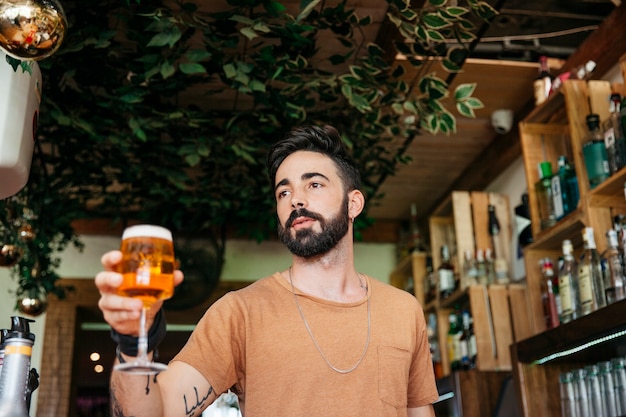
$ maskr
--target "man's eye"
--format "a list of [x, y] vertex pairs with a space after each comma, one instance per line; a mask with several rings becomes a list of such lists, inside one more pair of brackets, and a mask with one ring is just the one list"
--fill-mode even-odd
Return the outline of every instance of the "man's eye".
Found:
[[282, 190], [277, 193], [277, 198], [279, 199], [284, 197], [290, 193], [286, 190]]

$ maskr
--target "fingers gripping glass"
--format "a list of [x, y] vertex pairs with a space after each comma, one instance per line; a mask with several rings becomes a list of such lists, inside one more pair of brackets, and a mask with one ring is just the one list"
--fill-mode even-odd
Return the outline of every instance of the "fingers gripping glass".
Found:
[[138, 342], [138, 352], [136, 360], [118, 364], [114, 368], [115, 370], [142, 374], [153, 374], [167, 369], [167, 365], [151, 361], [148, 357], [148, 341], [146, 325], [146, 312], [156, 301], [170, 298], [174, 291], [174, 280], [173, 275], [175, 262], [172, 235], [169, 230], [159, 226], [149, 225], [137, 225], [125, 229], [122, 238], [121, 248], [122, 256], [120, 270], [123, 280], [117, 291], [119, 295], [142, 299], [143, 307], [141, 311]]

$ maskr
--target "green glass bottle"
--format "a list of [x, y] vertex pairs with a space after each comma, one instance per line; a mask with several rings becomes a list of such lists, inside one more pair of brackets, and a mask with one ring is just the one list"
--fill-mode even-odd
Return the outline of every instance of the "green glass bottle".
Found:
[[535, 192], [537, 197], [541, 227], [543, 229], [553, 226], [556, 222], [556, 217], [554, 201], [554, 195], [552, 185], [552, 170], [551, 163], [547, 161], [542, 161], [538, 166], [540, 180], [535, 185]]
[[610, 173], [607, 151], [602, 132], [600, 128], [600, 120], [598, 114], [589, 114], [586, 119], [588, 130], [588, 135], [587, 140], [583, 145], [583, 154], [588, 177], [591, 189], [593, 189], [609, 177]]

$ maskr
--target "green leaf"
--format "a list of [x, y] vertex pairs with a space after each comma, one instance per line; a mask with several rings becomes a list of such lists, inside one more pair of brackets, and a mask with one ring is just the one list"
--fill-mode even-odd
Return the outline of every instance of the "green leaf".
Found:
[[476, 87], [476, 83], [463, 83], [465, 84], [461, 84], [455, 89], [454, 96], [454, 97], [457, 101], [466, 99], [472, 95]]
[[176, 71], [175, 67], [169, 62], [166, 61], [161, 64], [160, 70], [161, 76], [162, 76], [164, 80], [172, 76]]
[[256, 79], [254, 79], [250, 81], [249, 86], [252, 91], [261, 92], [266, 92], [266, 87], [264, 83]]
[[443, 6], [446, 2], [448, 0], [428, 0], [428, 4], [429, 3], [433, 6]]
[[240, 31], [244, 36], [250, 40], [251, 40], [257, 37], [258, 36], [256, 32], [250, 27], [245, 27], [240, 30]]
[[438, 14], [434, 13], [427, 13], [422, 18], [424, 23], [429, 27], [435, 29], [440, 29], [451, 25], [451, 23], [442, 17]]
[[[321, 0], [306, 0], [309, 1], [304, 8], [298, 15], [296, 19], [296, 22], [301, 22], [301, 21], [306, 19], [313, 9], [319, 4]], [[302, 2], [305, 3], [307, 2]]]
[[180, 65], [180, 69], [183, 74], [192, 75], [190, 74], [195, 74], [206, 73], [206, 69], [200, 64], [196, 63], [181, 63]]
[[475, 118], [475, 115], [473, 109], [464, 102], [457, 102], [456, 105], [457, 111], [462, 115], [469, 118]]
[[444, 125], [448, 127], [448, 131], [454, 133], [458, 132], [457, 131], [456, 121], [455, 117], [451, 114], [449, 112], [445, 111], [445, 112], [441, 113], [441, 120]]
[[228, 79], [232, 79], [236, 77], [237, 71], [234, 64], [230, 63], [223, 65], [223, 70], [225, 75]]
[[426, 29], [427, 38], [431, 40], [437, 42], [443, 42], [445, 39], [442, 34], [438, 31], [431, 29], [427, 30]]
[[445, 57], [442, 61], [442, 66], [449, 72], [453, 73], [461, 71], [461, 67], [457, 65], [457, 64], [446, 58]]
[[469, 11], [469, 9], [464, 7], [456, 6], [450, 6], [445, 9], [447, 13], [453, 16], [461, 16], [467, 14]]
[[464, 102], [468, 105], [468, 106], [474, 109], [477, 109], [484, 108], [484, 104], [483, 103], [480, 99], [473, 97], [469, 98]]

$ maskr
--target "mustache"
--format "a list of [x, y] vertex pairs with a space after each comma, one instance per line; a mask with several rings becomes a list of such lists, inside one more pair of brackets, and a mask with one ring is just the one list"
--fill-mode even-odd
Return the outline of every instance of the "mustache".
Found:
[[316, 220], [322, 220], [322, 216], [316, 213], [309, 211], [305, 208], [302, 208], [292, 211], [289, 217], [285, 223], [285, 227], [287, 228], [291, 227], [294, 221], [299, 217], [307, 217]]

